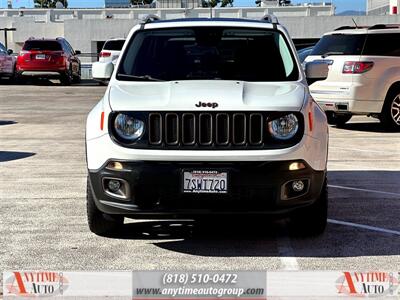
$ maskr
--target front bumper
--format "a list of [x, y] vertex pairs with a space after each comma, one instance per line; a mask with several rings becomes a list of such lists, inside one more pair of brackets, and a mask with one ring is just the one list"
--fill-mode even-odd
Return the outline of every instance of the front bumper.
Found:
[[[123, 161], [124, 170], [113, 170], [103, 167], [95, 171], [88, 171], [96, 206], [104, 213], [140, 217], [159, 216], [174, 216], [187, 217], [204, 214], [282, 214], [289, 213], [296, 209], [312, 204], [320, 195], [327, 171], [316, 171], [303, 161], [305, 169], [293, 171], [289, 171], [289, 165], [294, 161], [256, 162], [159, 162], [153, 161], [143, 162]], [[228, 175], [228, 194], [182, 194], [182, 170], [209, 170], [226, 171]], [[129, 192], [127, 199], [122, 199], [112, 196], [105, 191], [104, 178], [112, 178], [121, 179], [128, 187]], [[304, 180], [306, 187], [302, 193], [290, 196], [290, 199], [283, 200], [283, 186], [287, 187], [291, 180]]]
[[[325, 118], [325, 113], [321, 112], [314, 115], [314, 128], [313, 132], [316, 136], [305, 135], [301, 141], [295, 146], [288, 148], [269, 150], [207, 150], [198, 151], [194, 150], [163, 150], [131, 149], [126, 147], [122, 147], [113, 142], [109, 134], [105, 133], [98, 137], [87, 139], [86, 143], [87, 165], [90, 172], [100, 170], [109, 159], [118, 159], [124, 161], [162, 161], [177, 162], [181, 161], [204, 162], [204, 161], [218, 163], [239, 162], [284, 161], [305, 159], [312, 169], [321, 171], [326, 169], [326, 165], [328, 148], [328, 131]], [[87, 135], [98, 123], [98, 115], [93, 115], [94, 119], [88, 122]]]

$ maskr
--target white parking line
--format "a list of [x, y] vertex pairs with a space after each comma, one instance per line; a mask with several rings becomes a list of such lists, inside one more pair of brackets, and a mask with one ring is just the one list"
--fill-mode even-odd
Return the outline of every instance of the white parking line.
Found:
[[382, 194], [387, 195], [393, 196], [400, 197], [400, 195], [399, 193], [395, 193], [382, 191], [366, 189], [358, 188], [348, 187], [344, 186], [332, 185], [328, 185], [328, 187], [336, 188], [341, 189], [349, 190], [360, 191], [374, 193]]
[[400, 236], [400, 231], [391, 230], [378, 227], [354, 223], [342, 221], [332, 219], [328, 219], [328, 222], [332, 224], [336, 224], [341, 225], [354, 227], [379, 232], [396, 235]]
[[283, 270], [288, 270], [293, 271], [298, 270], [301, 268], [299, 266], [292, 247], [291, 244], [290, 239], [287, 237], [282, 237], [277, 240], [278, 247], [278, 251], [280, 256], [280, 260], [282, 267]]

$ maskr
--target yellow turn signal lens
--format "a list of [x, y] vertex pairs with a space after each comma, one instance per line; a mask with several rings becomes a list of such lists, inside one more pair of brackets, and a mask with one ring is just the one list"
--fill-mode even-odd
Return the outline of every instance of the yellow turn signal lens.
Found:
[[123, 170], [124, 168], [122, 163], [118, 162], [111, 162], [107, 165], [107, 169], [116, 170]]
[[305, 169], [305, 167], [304, 163], [300, 162], [294, 162], [289, 165], [289, 170], [292, 171], [298, 170]]

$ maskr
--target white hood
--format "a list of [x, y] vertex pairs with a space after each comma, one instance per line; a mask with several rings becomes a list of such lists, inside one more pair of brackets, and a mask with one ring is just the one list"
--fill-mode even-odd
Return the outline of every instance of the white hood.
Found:
[[[268, 110], [273, 111], [297, 111], [301, 110], [303, 104], [305, 93], [305, 88], [303, 84], [299, 83], [280, 82], [275, 83], [253, 82], [219, 81], [212, 80], [208, 81], [203, 80], [199, 81], [155, 82], [119, 82], [111, 85], [109, 95], [111, 110], [118, 111], [191, 111], [195, 110], [236, 111]], [[199, 102], [206, 103], [213, 103], [216, 108], [198, 106]]]

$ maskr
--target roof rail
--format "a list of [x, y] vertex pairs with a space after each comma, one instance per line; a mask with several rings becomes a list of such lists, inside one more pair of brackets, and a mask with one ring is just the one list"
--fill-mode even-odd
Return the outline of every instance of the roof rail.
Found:
[[358, 27], [354, 26], [343, 26], [339, 27], [333, 30], [336, 31], [350, 29], [359, 29], [368, 28], [368, 26], [356, 26]]
[[149, 14], [145, 16], [141, 19], [140, 24], [142, 25], [146, 25], [144, 24], [150, 23], [155, 21], [160, 20], [160, 17], [154, 14]]
[[260, 19], [263, 21], [274, 24], [279, 24], [279, 20], [278, 19], [275, 15], [271, 14], [266, 14]]
[[400, 25], [398, 24], [377, 24], [375, 25], [374, 25], [368, 28], [370, 30], [387, 29], [399, 29], [400, 27]]

